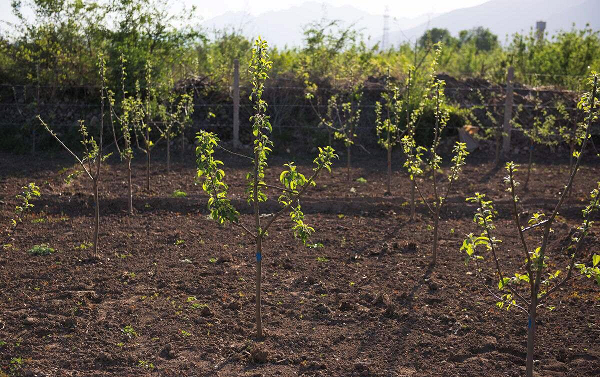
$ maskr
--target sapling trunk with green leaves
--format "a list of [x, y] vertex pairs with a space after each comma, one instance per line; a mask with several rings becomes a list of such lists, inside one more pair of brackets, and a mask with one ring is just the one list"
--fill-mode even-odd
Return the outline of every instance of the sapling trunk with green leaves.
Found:
[[181, 161], [184, 162], [185, 144], [185, 129], [192, 127], [192, 115], [194, 111], [194, 100], [193, 91], [189, 92], [181, 95], [179, 103], [177, 105], [178, 109], [177, 112], [179, 115], [176, 119], [176, 123], [178, 127], [178, 131], [181, 136]]
[[[414, 66], [410, 66], [407, 77], [405, 101], [406, 105], [406, 129], [407, 131], [411, 129], [410, 125], [411, 121], [410, 96], [411, 80], [414, 69]], [[415, 212], [416, 206], [415, 204], [416, 190], [414, 178], [411, 174], [411, 183], [410, 206], [410, 220], [411, 222], [415, 220]]]
[[535, 115], [531, 128], [527, 128], [517, 122], [512, 122], [516, 129], [520, 129], [529, 140], [529, 153], [527, 171], [525, 182], [523, 186], [525, 190], [527, 190], [530, 179], [533, 161], [533, 152], [536, 144], [552, 147], [558, 144], [559, 135], [555, 127], [556, 119], [555, 115], [549, 115], [547, 109], [543, 107], [539, 98], [535, 98], [535, 104], [534, 109]]
[[[145, 94], [143, 100], [141, 96], [141, 91], [139, 86], [139, 82], [136, 82], [137, 99], [144, 102], [143, 121], [136, 126], [135, 131], [137, 140], [141, 139], [143, 144], [141, 149], [146, 155], [146, 190], [150, 191], [151, 154], [152, 149], [157, 145], [158, 139], [156, 142], [152, 140], [152, 134], [153, 112], [154, 102], [156, 95], [152, 80], [152, 64], [148, 61], [145, 68]], [[160, 140], [163, 136], [161, 132]]]
[[398, 86], [390, 82], [390, 77], [388, 72], [384, 91], [381, 95], [381, 102], [377, 101], [375, 105], [376, 123], [376, 133], [378, 138], [378, 142], [387, 152], [387, 184], [386, 195], [391, 195], [392, 158], [392, 149], [400, 142], [400, 119], [403, 103]]
[[[158, 128], [161, 134], [161, 138], [165, 138], [167, 143], [167, 173], [170, 173], [171, 160], [170, 157], [170, 146], [172, 138], [176, 136], [176, 131], [183, 133], [187, 125], [191, 120], [191, 114], [193, 111], [193, 98], [191, 94], [186, 93], [178, 95], [172, 90], [168, 90], [169, 93], [166, 104], [159, 104], [158, 109], [159, 116], [162, 121], [162, 126]], [[172, 89], [174, 85], [171, 80], [170, 87]], [[185, 145], [182, 142], [182, 151]]]
[[[114, 92], [108, 89], [107, 94], [110, 111], [110, 116], [111, 124], [115, 145], [122, 161], [125, 160], [127, 164], [128, 188], [128, 214], [132, 216], [134, 211], [133, 204], [132, 169], [131, 165], [133, 157], [133, 148], [131, 135], [135, 128], [134, 125], [139, 124], [143, 117], [143, 109], [136, 97], [128, 96], [125, 87], [126, 72], [125, 67], [126, 62], [125, 58], [122, 54], [120, 58], [121, 64], [121, 87], [122, 97], [120, 114], [115, 110], [116, 104]], [[123, 141], [123, 146], [119, 146], [119, 140], [114, 126], [115, 120], [119, 123]]]
[[[431, 105], [433, 90], [435, 82], [435, 75], [442, 47], [442, 43], [437, 43], [434, 47], [434, 52], [431, 63], [425, 76], [424, 87], [420, 88], [417, 84], [417, 72], [414, 65], [409, 67], [406, 85], [406, 94], [404, 102], [406, 103], [406, 128], [404, 135], [401, 139], [403, 149], [406, 159], [403, 166], [407, 168], [411, 182], [410, 217], [411, 222], [415, 220], [416, 198], [416, 181], [417, 175], [422, 173], [422, 169], [413, 170], [409, 167], [415, 164], [420, 164], [420, 162], [414, 160], [416, 149], [416, 129], [426, 108]], [[417, 97], [421, 97], [416, 108], [411, 108], [411, 93]], [[405, 142], [410, 140], [413, 142], [408, 145]]]
[[335, 139], [343, 141], [346, 148], [347, 176], [348, 183], [352, 180], [351, 169], [351, 147], [355, 144], [356, 130], [360, 122], [362, 94], [362, 84], [351, 80], [350, 87], [341, 95], [334, 94], [329, 98], [326, 117], [322, 121], [332, 132]]
[[[299, 172], [293, 162], [285, 164], [285, 169], [280, 175], [281, 186], [265, 183], [265, 174], [268, 156], [271, 151], [272, 143], [268, 136], [272, 131], [267, 112], [267, 104], [262, 98], [265, 81], [272, 63], [267, 55], [267, 43], [258, 37], [254, 45], [249, 71], [253, 88], [250, 98], [253, 102], [254, 115], [250, 119], [252, 124], [253, 146], [253, 156], [243, 156], [252, 161], [252, 167], [246, 178], [247, 182], [246, 197], [253, 210], [253, 224], [245, 224], [240, 218], [240, 214], [233, 206], [228, 197], [228, 186], [224, 181], [225, 173], [221, 168], [222, 162], [214, 158], [215, 147], [219, 147], [219, 139], [212, 133], [202, 131], [198, 133], [196, 151], [197, 161], [197, 179], [202, 180], [202, 188], [209, 195], [208, 204], [211, 218], [221, 224], [232, 224], [240, 228], [254, 240], [256, 245], [256, 337], [261, 340], [263, 336], [261, 305], [261, 289], [263, 246], [269, 228], [278, 218], [289, 210], [293, 234], [307, 246], [317, 246], [309, 242], [314, 229], [305, 223], [300, 204], [300, 200], [310, 186], [314, 186], [316, 178], [323, 169], [330, 171], [333, 158], [337, 158], [332, 147], [319, 148], [319, 155], [314, 161], [315, 166], [309, 178]], [[280, 192], [278, 200], [282, 208], [266, 217], [260, 213], [260, 203], [268, 200], [266, 189], [271, 189]]]
[[[441, 168], [442, 158], [438, 153], [438, 148], [440, 144], [443, 130], [445, 129], [449, 116], [449, 111], [445, 101], [444, 90], [444, 81], [436, 80], [433, 87], [435, 94], [435, 121], [433, 142], [429, 148], [417, 145], [414, 136], [414, 132], [410, 132], [402, 138], [403, 150], [407, 157], [405, 165], [408, 169], [409, 173], [415, 184], [415, 187], [423, 202], [434, 219], [433, 234], [432, 265], [436, 264], [437, 258], [439, 231], [439, 223], [441, 210], [451, 190], [453, 183], [458, 180], [468, 152], [465, 143], [457, 142], [453, 149], [452, 165], [448, 177], [448, 183], [444, 195], [442, 189], [439, 185], [438, 178], [438, 172]], [[431, 182], [434, 198], [433, 202], [430, 204], [421, 190], [420, 186], [415, 177], [423, 175], [422, 165], [424, 161], [422, 156], [427, 152], [426, 164], [431, 172]]]
[[169, 88], [167, 88], [167, 99], [165, 104], [159, 104], [157, 109], [158, 111], [158, 116], [161, 121], [161, 126], [157, 127], [157, 128], [161, 134], [161, 137], [166, 139], [166, 151], [167, 169], [167, 173], [170, 173], [170, 150], [171, 138], [176, 136], [175, 132], [174, 132], [177, 115], [176, 111], [179, 109], [176, 105], [176, 94], [172, 89], [174, 85], [172, 79], [169, 82]]
[[581, 126], [582, 123], [576, 121], [576, 119], [572, 119], [571, 114], [563, 102], [559, 101], [555, 106], [559, 115], [558, 119], [559, 123], [558, 132], [563, 141], [569, 146], [569, 171], [572, 170], [574, 158], [574, 153], [576, 149], [580, 144], [582, 139], [582, 136], [585, 131]]
[[54, 131], [43, 121], [38, 114], [38, 118], [45, 129], [61, 144], [63, 148], [73, 156], [80, 165], [88, 178], [92, 181], [95, 206], [95, 222], [93, 240], [93, 258], [98, 258], [98, 244], [100, 217], [99, 204], [99, 184], [101, 173], [101, 163], [108, 158], [111, 154], [103, 155], [103, 137], [105, 106], [105, 99], [107, 98], [106, 77], [106, 62], [101, 54], [98, 63], [102, 86], [101, 87], [101, 108], [98, 141], [89, 134], [83, 120], [80, 120], [80, 131], [84, 153], [82, 157], [77, 156], [70, 148], [66, 146]]
[[[594, 277], [600, 283], [598, 267], [600, 256], [593, 255], [591, 267], [578, 262], [582, 256], [584, 239], [592, 227], [592, 215], [600, 210], [600, 183], [591, 193], [590, 201], [583, 211], [583, 221], [573, 236], [569, 247], [570, 255], [566, 267], [566, 274], [560, 279], [561, 270], [550, 271], [550, 266], [558, 264], [548, 262], [547, 252], [553, 225], [572, 185], [581, 163], [583, 153], [590, 138], [590, 127], [597, 118], [597, 75], [593, 74], [591, 82], [592, 90], [584, 95], [577, 106], [586, 112], [585, 130], [579, 151], [575, 151], [575, 162], [567, 183], [562, 191], [552, 212], [547, 216], [542, 213], [534, 213], [530, 219], [526, 228], [521, 222], [521, 213], [518, 208], [519, 198], [516, 194], [516, 187], [520, 184], [516, 180], [517, 165], [512, 162], [506, 164], [507, 175], [504, 180], [511, 197], [512, 216], [524, 262], [513, 275], [506, 274], [500, 260], [499, 249], [501, 240], [495, 237], [494, 219], [497, 215], [491, 200], [487, 200], [484, 194], [477, 193], [466, 201], [475, 203], [478, 207], [473, 221], [483, 230], [480, 235], [469, 234], [460, 249], [466, 253], [466, 262], [475, 261], [477, 274], [484, 270], [479, 265], [485, 262], [484, 255], [487, 251], [491, 254], [494, 274], [498, 281], [499, 294], [495, 294], [489, 287], [488, 290], [498, 299], [497, 306], [501, 308], [517, 307], [527, 315], [527, 343], [526, 376], [533, 377], [535, 337], [537, 325], [538, 308], [544, 305], [548, 298], [570, 279], [575, 268], [579, 268], [584, 275]], [[540, 240], [538, 246], [531, 248], [525, 237], [525, 232], [539, 232]]]

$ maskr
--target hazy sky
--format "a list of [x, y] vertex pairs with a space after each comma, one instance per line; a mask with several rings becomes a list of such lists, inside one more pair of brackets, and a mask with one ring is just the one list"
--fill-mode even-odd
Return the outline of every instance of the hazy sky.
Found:
[[[452, 10], [477, 5], [485, 2], [488, 0], [314, 0], [315, 2], [331, 4], [335, 6], [350, 5], [372, 14], [383, 14], [386, 6], [389, 6], [391, 17], [415, 17], [427, 13], [440, 13]], [[202, 18], [207, 19], [224, 13], [228, 11], [246, 11], [256, 15], [271, 10], [279, 10], [307, 2], [307, 0], [192, 0], [163, 0], [172, 3], [181, 2], [188, 6], [194, 4], [197, 8], [197, 12]], [[11, 21], [15, 20], [11, 17], [10, 0], [0, 0], [0, 20]], [[178, 5], [172, 8], [180, 8]]]
[[[454, 9], [467, 7], [477, 5], [485, 2], [488, 0], [367, 0], [315, 0], [316, 2], [329, 4], [337, 6], [344, 5], [350, 5], [372, 14], [383, 14], [386, 4], [390, 9], [390, 15], [398, 17], [413, 17], [432, 12], [437, 13], [447, 12]], [[225, 0], [217, 1], [195, 0], [183, 0], [188, 4], [193, 4], [197, 6], [200, 14], [207, 18], [218, 15], [230, 10], [236, 11], [243, 10], [247, 11], [253, 14], [257, 14], [272, 10], [278, 10], [283, 9], [306, 2], [308, 0]]]

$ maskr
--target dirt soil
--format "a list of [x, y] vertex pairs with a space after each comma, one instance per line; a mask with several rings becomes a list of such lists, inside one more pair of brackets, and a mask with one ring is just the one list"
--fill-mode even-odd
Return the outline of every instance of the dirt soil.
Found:
[[[497, 292], [497, 278], [485, 267], [482, 279], [474, 274], [474, 265], [466, 266], [459, 249], [466, 233], [478, 231], [472, 221], [475, 208], [463, 199], [479, 190], [495, 200], [498, 213], [496, 237], [502, 238], [501, 263], [511, 275], [522, 262], [501, 169], [494, 169], [484, 156], [470, 155], [463, 182], [450, 194], [447, 210], [443, 211], [438, 265], [430, 269], [432, 219], [420, 203], [415, 223], [409, 221], [409, 181], [400, 168], [396, 153], [392, 196], [385, 196], [385, 154], [357, 155], [353, 176], [367, 181], [347, 183], [343, 155], [331, 175], [323, 175], [302, 206], [322, 248], [306, 249], [290, 234], [291, 223], [284, 217], [270, 230], [263, 256], [263, 309], [266, 338], [260, 342], [254, 340], [255, 244], [236, 228], [222, 228], [207, 218], [206, 195], [194, 183], [195, 171], [191, 154], [186, 164], [175, 163], [169, 175], [162, 160], [153, 161], [152, 191], [145, 192], [143, 158], [139, 155], [134, 166], [136, 215], [127, 216], [125, 166], [114, 160], [104, 169], [101, 190], [100, 262], [88, 263], [93, 223], [93, 202], [88, 180], [81, 175], [68, 185], [63, 181], [74, 165], [64, 154], [36, 156], [0, 155], [0, 225], [8, 229], [20, 187], [32, 181], [43, 188], [32, 212], [10, 237], [3, 230], [0, 249], [0, 375], [53, 376], [524, 376], [527, 318], [518, 308], [499, 309], [485, 285]], [[600, 291], [593, 281], [578, 274], [549, 300], [550, 308], [540, 308], [535, 367], [540, 376], [600, 376]], [[569, 232], [581, 222], [581, 211], [600, 176], [597, 160], [595, 164], [582, 166], [571, 195], [556, 224], [549, 249], [550, 267], [565, 270]], [[566, 180], [568, 164], [553, 161], [535, 166], [529, 192], [520, 192], [523, 212], [551, 211]], [[234, 204], [242, 209], [242, 221], [251, 223], [251, 212], [244, 198], [246, 163], [224, 157]], [[591, 253], [600, 251], [600, 231], [594, 230], [586, 243], [584, 261], [589, 262]], [[269, 181], [277, 180], [282, 164], [295, 156], [275, 156], [270, 160]], [[47, 256], [32, 256], [28, 251], [33, 245], [47, 243], [57, 251]], [[278, 208], [274, 191], [262, 211], [270, 214]], [[311, 160], [306, 155], [298, 162], [302, 170], [309, 172]], [[533, 231], [526, 234], [532, 246], [540, 235]], [[173, 197], [174, 190], [183, 190], [188, 197]], [[518, 178], [524, 180], [524, 168]]]

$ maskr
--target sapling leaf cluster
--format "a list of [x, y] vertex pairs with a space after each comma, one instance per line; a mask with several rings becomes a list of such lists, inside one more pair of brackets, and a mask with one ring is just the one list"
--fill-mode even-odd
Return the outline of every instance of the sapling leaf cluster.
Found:
[[34, 183], [32, 182], [27, 185], [28, 186], [23, 186], [22, 189], [23, 190], [20, 194], [16, 195], [16, 199], [20, 201], [15, 207], [14, 217], [11, 221], [12, 226], [15, 227], [23, 221], [23, 216], [35, 206], [31, 202], [31, 200], [37, 197], [41, 196], [40, 188]]
[[[583, 252], [583, 241], [593, 225], [592, 216], [600, 210], [599, 185], [590, 193], [590, 201], [583, 211], [583, 222], [572, 236], [571, 243], [568, 248], [569, 256], [566, 266], [562, 269], [550, 268], [558, 263], [548, 261], [549, 238], [555, 221], [572, 185], [582, 160], [583, 153], [591, 137], [590, 132], [591, 125], [597, 118], [597, 76], [594, 72], [590, 80], [591, 91], [584, 94], [577, 107], [586, 113], [584, 131], [581, 141], [581, 147], [574, 155], [576, 159], [566, 184], [551, 214], [533, 213], [525, 226], [522, 222], [518, 204], [520, 199], [516, 193], [516, 188], [519, 184], [515, 176], [518, 166], [512, 162], [506, 164], [507, 175], [504, 180], [507, 192], [510, 194], [513, 220], [519, 242], [523, 261], [516, 272], [510, 274], [506, 273], [500, 256], [501, 240], [496, 238], [494, 223], [497, 213], [494, 209], [492, 201], [487, 199], [485, 195], [478, 193], [466, 200], [477, 205], [474, 221], [482, 231], [479, 235], [469, 234], [460, 249], [466, 253], [466, 262], [475, 261], [477, 265], [477, 272], [483, 271], [480, 265], [486, 262], [486, 256], [491, 254], [494, 274], [498, 281], [498, 294], [487, 288], [498, 299], [497, 306], [501, 308], [519, 308], [528, 315], [528, 328], [526, 376], [533, 377], [533, 369], [536, 323], [538, 314], [537, 309], [544, 304], [551, 295], [566, 284], [572, 276], [574, 270], [578, 268], [584, 275], [598, 279], [596, 268], [600, 260], [596, 255], [592, 257], [592, 267], [580, 262]], [[526, 232], [532, 232], [540, 238], [536, 246], [532, 247], [525, 236]]]
[[[201, 130], [197, 135], [196, 159], [197, 167], [197, 179], [202, 185], [203, 190], [209, 195], [208, 208], [212, 219], [220, 224], [231, 224], [240, 228], [256, 242], [256, 335], [259, 339], [263, 337], [261, 306], [261, 288], [263, 249], [262, 244], [267, 236], [270, 226], [284, 213], [289, 212], [293, 235], [306, 245], [311, 246], [310, 237], [315, 230], [306, 223], [301, 207], [300, 200], [309, 188], [315, 185], [316, 179], [322, 170], [330, 171], [333, 158], [338, 158], [331, 146], [319, 148], [319, 154], [314, 160], [314, 167], [310, 176], [300, 173], [293, 162], [287, 163], [279, 177], [279, 184], [269, 184], [265, 182], [265, 172], [268, 166], [267, 160], [273, 144], [269, 138], [271, 127], [267, 113], [267, 104], [262, 98], [264, 86], [271, 64], [267, 51], [267, 43], [259, 37], [254, 44], [249, 71], [253, 88], [250, 98], [253, 103], [254, 114], [249, 118], [252, 124], [253, 146], [253, 156], [243, 156], [253, 162], [246, 177], [247, 182], [246, 195], [248, 204], [253, 207], [253, 222], [245, 222], [228, 197], [228, 186], [225, 182], [225, 173], [223, 169], [223, 162], [215, 158], [215, 150], [219, 145], [219, 140], [215, 134]], [[278, 211], [263, 218], [260, 211], [260, 203], [268, 201], [267, 190], [279, 191], [278, 201], [281, 207]]]

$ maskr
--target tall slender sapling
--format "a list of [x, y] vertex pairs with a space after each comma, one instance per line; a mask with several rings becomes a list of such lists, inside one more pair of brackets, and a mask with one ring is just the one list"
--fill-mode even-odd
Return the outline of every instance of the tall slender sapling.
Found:
[[351, 147], [355, 144], [356, 130], [360, 122], [362, 95], [362, 84], [358, 81], [351, 79], [349, 88], [339, 95], [335, 94], [329, 97], [326, 117], [321, 122], [333, 131], [334, 138], [343, 141], [346, 148], [347, 170], [347, 179], [350, 183], [352, 179], [351, 170]]
[[[208, 206], [211, 218], [221, 224], [229, 223], [240, 228], [254, 240], [256, 245], [256, 335], [259, 340], [263, 337], [261, 306], [261, 280], [262, 276], [263, 242], [271, 225], [288, 210], [293, 225], [292, 230], [295, 237], [300, 239], [305, 245], [310, 246], [310, 236], [315, 230], [305, 223], [299, 200], [306, 192], [308, 188], [315, 185], [315, 180], [323, 169], [330, 171], [332, 160], [337, 157], [331, 147], [319, 148], [319, 155], [314, 161], [315, 166], [309, 179], [299, 172], [293, 162], [287, 163], [279, 178], [281, 186], [268, 184], [264, 181], [268, 155], [271, 151], [272, 143], [268, 136], [271, 130], [267, 108], [267, 104], [262, 98], [264, 83], [271, 65], [267, 52], [267, 43], [259, 38], [255, 42], [249, 70], [252, 80], [252, 93], [250, 97], [253, 102], [254, 115], [250, 118], [252, 125], [253, 145], [254, 157], [244, 156], [253, 162], [251, 170], [246, 176], [247, 184], [246, 194], [248, 202], [253, 208], [253, 225], [244, 224], [239, 213], [233, 206], [228, 197], [228, 185], [224, 182], [225, 174], [221, 168], [222, 162], [215, 159], [214, 152], [220, 140], [212, 133], [202, 131], [198, 133], [196, 153], [197, 157], [197, 179], [202, 180], [202, 188], [209, 195]], [[280, 192], [278, 199], [281, 207], [278, 211], [265, 217], [260, 212], [260, 203], [268, 200], [265, 189], [272, 189]]]
[[[481, 270], [479, 263], [485, 260], [483, 254], [490, 251], [500, 295], [493, 294], [498, 300], [498, 307], [517, 307], [527, 314], [528, 318], [526, 372], [527, 377], [533, 377], [535, 337], [537, 326], [538, 308], [545, 303], [547, 299], [570, 279], [575, 268], [579, 268], [584, 274], [592, 276], [598, 263], [598, 257], [594, 255], [592, 268], [578, 262], [582, 255], [584, 239], [592, 227], [592, 215], [600, 209], [599, 181], [598, 187], [592, 191], [590, 201], [583, 211], [583, 222], [572, 237], [569, 249], [570, 255], [566, 267], [566, 275], [560, 280], [561, 270], [550, 271], [550, 266], [557, 264], [546, 261], [552, 227], [572, 186], [582, 160], [583, 153], [591, 137], [590, 133], [591, 125], [597, 118], [597, 83], [598, 77], [595, 73], [591, 78], [592, 90], [581, 97], [578, 107], [586, 112], [585, 130], [579, 151], [575, 151], [575, 162], [567, 183], [562, 191], [552, 212], [547, 216], [543, 213], [533, 213], [526, 228], [521, 224], [521, 213], [518, 208], [519, 199], [516, 193], [517, 182], [515, 176], [517, 165], [512, 162], [506, 164], [507, 175], [504, 180], [511, 197], [512, 217], [521, 246], [520, 250], [524, 260], [518, 271], [511, 275], [506, 274], [498, 253], [501, 240], [494, 236], [494, 220], [497, 214], [491, 200], [487, 200], [484, 194], [477, 193], [466, 200], [477, 204], [477, 210], [473, 221], [483, 230], [480, 235], [469, 234], [460, 249], [466, 253], [466, 262], [473, 260], [477, 263], [477, 273]], [[528, 231], [540, 232], [539, 246], [531, 248], [525, 236]]]
[[[445, 194], [442, 194], [442, 190], [438, 182], [438, 172], [441, 167], [442, 158], [438, 153], [438, 148], [449, 117], [449, 112], [445, 101], [444, 90], [444, 81], [436, 80], [432, 87], [435, 97], [435, 121], [433, 142], [429, 148], [422, 146], [416, 144], [414, 129], [409, 128], [409, 132], [402, 138], [403, 150], [407, 157], [405, 164], [414, 183], [416, 189], [434, 220], [433, 235], [432, 265], [436, 265], [439, 233], [439, 223], [441, 210], [451, 190], [453, 183], [458, 180], [468, 152], [465, 143], [457, 142], [453, 149], [452, 165], [448, 177], [448, 182]], [[423, 156], [427, 152], [426, 164], [431, 172], [431, 181], [434, 199], [431, 205], [425, 197], [415, 177], [423, 175], [424, 171], [422, 170]]]
[[101, 173], [101, 165], [111, 154], [103, 155], [103, 137], [105, 106], [105, 99], [107, 98], [106, 77], [106, 63], [104, 58], [101, 54], [98, 65], [102, 84], [101, 89], [101, 108], [98, 141], [90, 135], [83, 121], [80, 121], [80, 131], [84, 153], [82, 157], [77, 156], [70, 148], [65, 145], [54, 131], [53, 132], [38, 114], [38, 118], [43, 126], [63, 147], [68, 152], [75, 158], [82, 168], [88, 178], [92, 181], [95, 206], [95, 222], [93, 238], [93, 253], [92, 258], [98, 258], [98, 242], [100, 218], [99, 201], [99, 184]]
[[400, 135], [400, 119], [403, 103], [398, 86], [390, 81], [389, 71], [388, 73], [385, 85], [385, 89], [381, 96], [381, 102], [377, 101], [375, 105], [376, 123], [376, 133], [378, 138], [378, 142], [387, 152], [387, 187], [386, 194], [391, 195], [392, 156], [392, 150], [399, 142], [402, 135]]

